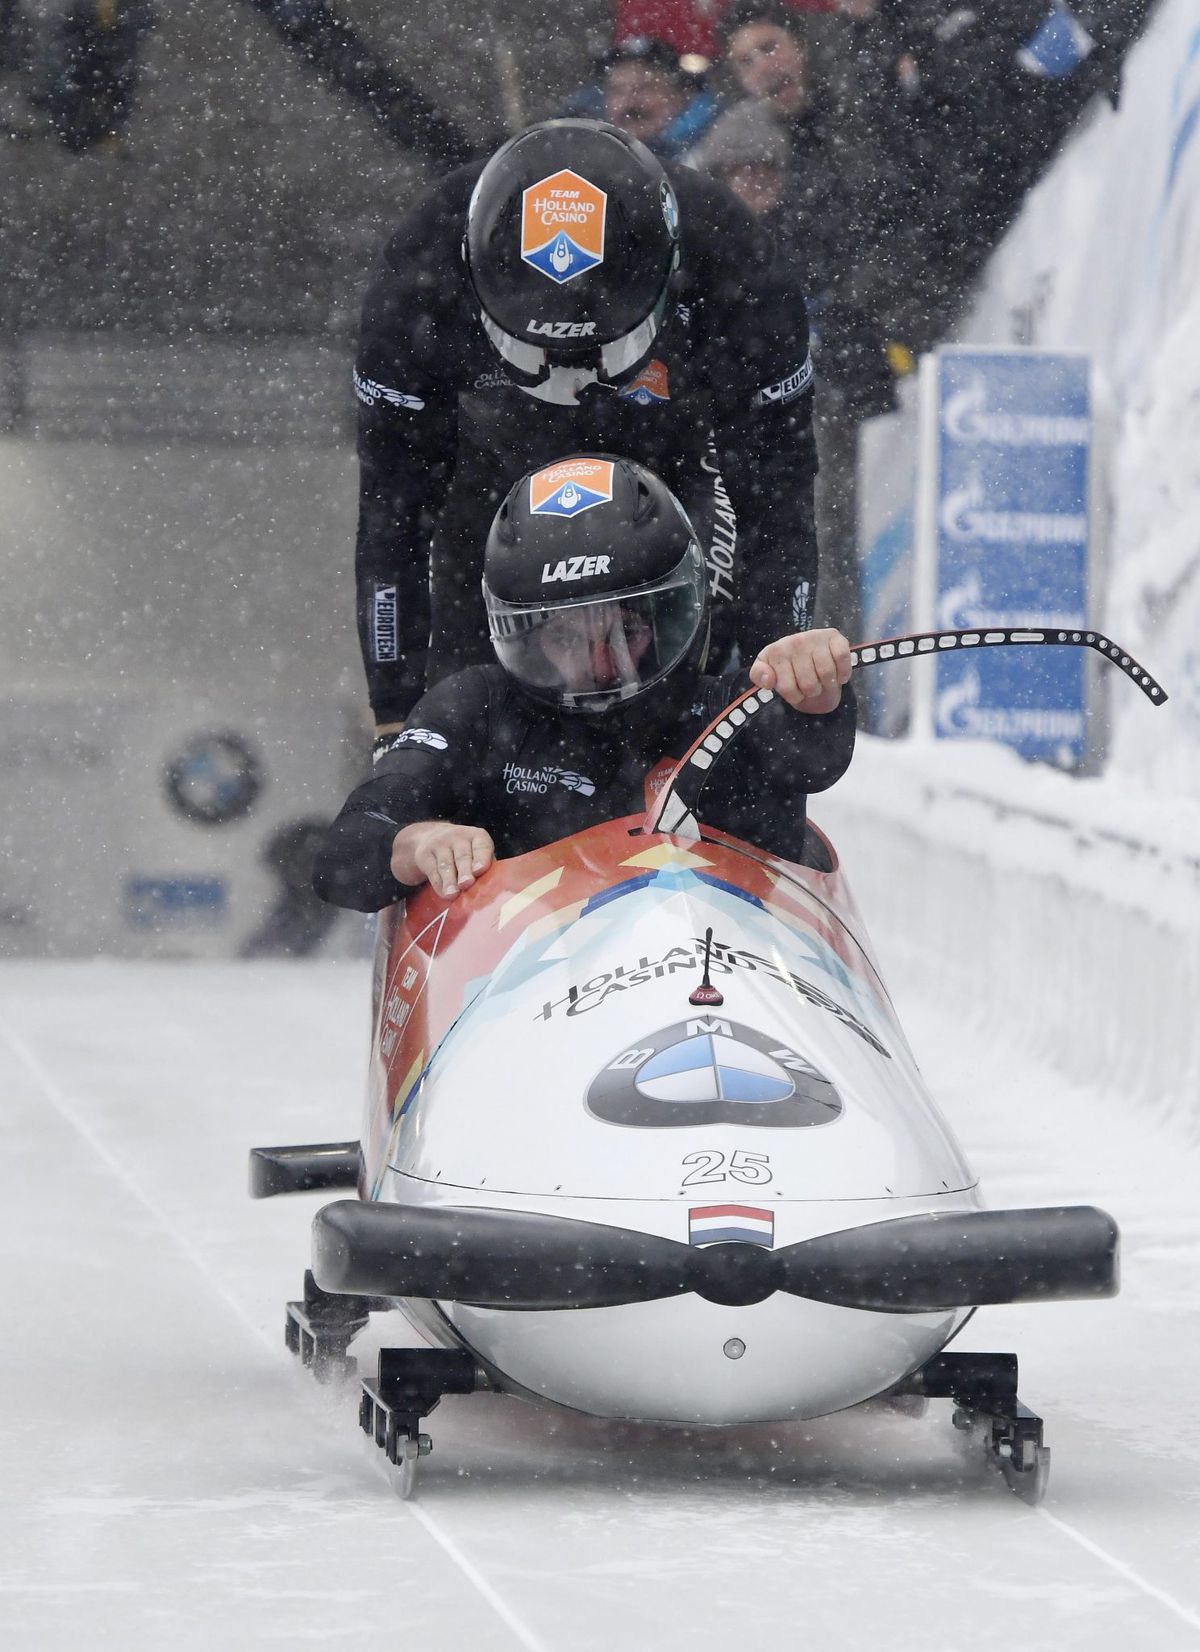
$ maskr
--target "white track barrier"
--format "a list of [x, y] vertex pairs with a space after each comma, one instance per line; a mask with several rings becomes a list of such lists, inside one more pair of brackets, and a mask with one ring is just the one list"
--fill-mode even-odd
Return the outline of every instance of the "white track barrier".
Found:
[[1020, 1031], [1021, 1047], [1045, 1059], [1071, 1082], [1096, 1084], [1126, 1096], [1145, 1116], [1180, 1128], [1191, 1140], [1200, 1140], [1200, 810], [1186, 807], [1164, 818], [1153, 803], [1126, 808], [1103, 783], [1074, 779], [980, 743], [956, 743], [955, 748], [863, 737], [848, 775], [827, 795], [811, 799], [811, 817], [833, 837], [890, 981], [914, 979], [969, 1020]]

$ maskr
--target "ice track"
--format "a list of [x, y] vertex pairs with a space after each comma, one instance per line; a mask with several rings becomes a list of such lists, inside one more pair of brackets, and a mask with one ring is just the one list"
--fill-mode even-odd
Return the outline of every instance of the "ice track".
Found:
[[897, 1004], [920, 1062], [996, 1204], [1093, 1201], [1113, 1211], [1124, 1228], [1123, 1293], [1115, 1302], [981, 1311], [959, 1345], [1019, 1351], [1024, 1399], [1045, 1416], [1054, 1462], [1046, 1504], [1026, 1509], [951, 1428], [945, 1401], [917, 1420], [870, 1407], [811, 1424], [710, 1434], [607, 1425], [490, 1396], [446, 1400], [430, 1422], [436, 1445], [414, 1504], [395, 1502], [356, 1424], [353, 1390], [320, 1390], [284, 1353], [281, 1306], [299, 1285], [316, 1197], [255, 1205], [244, 1194], [248, 1144], [355, 1136], [366, 1038], [366, 966], [137, 965], [0, 965], [0, 1076], [4, 1085], [3, 1254], [9, 1348], [0, 1379], [4, 1466], [0, 1542], [0, 1644], [17, 1652], [113, 1647], [178, 1651], [393, 1643], [418, 1652], [715, 1652], [738, 1642], [868, 1651], [1176, 1652], [1200, 1647], [1200, 1421], [1195, 1374], [1200, 1365], [1200, 1153], [1108, 1092], [1073, 1089], [1023, 1055], [1019, 1028], [975, 1030], [909, 983]]

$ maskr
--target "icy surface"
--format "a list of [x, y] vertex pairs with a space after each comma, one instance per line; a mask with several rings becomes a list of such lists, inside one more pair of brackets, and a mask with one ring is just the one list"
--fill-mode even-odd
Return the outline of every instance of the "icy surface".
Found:
[[[871, 1407], [809, 1424], [712, 1434], [600, 1423], [485, 1395], [442, 1402], [418, 1501], [397, 1503], [356, 1426], [353, 1391], [317, 1388], [282, 1349], [282, 1303], [298, 1291], [315, 1197], [253, 1204], [244, 1193], [248, 1145], [354, 1137], [365, 1054], [368, 977], [363, 965], [0, 965], [0, 1079], [6, 1099], [3, 1261], [13, 1345], [0, 1376], [4, 1460], [0, 1547], [0, 1644], [27, 1652], [108, 1645], [182, 1652], [289, 1644], [353, 1645], [384, 1636], [422, 1652], [720, 1648], [749, 1633], [780, 1644], [945, 1652], [971, 1648], [1175, 1652], [1200, 1645], [1200, 1587], [1194, 1569], [1200, 1476], [1197, 1154], [1176, 1125], [1131, 1106], [1121, 1088], [1072, 1084], [1028, 1052], [1002, 983], [980, 979], [974, 1003], [925, 989], [916, 955], [872, 921], [918, 1059], [996, 1204], [1089, 1201], [1111, 1209], [1125, 1230], [1124, 1289], [1115, 1302], [982, 1311], [960, 1344], [1020, 1351], [1025, 1399], [1045, 1416], [1055, 1459], [1047, 1503], [1031, 1512], [960, 1442], [940, 1401], [920, 1420]], [[405, 1338], [377, 1316], [371, 1342]]]

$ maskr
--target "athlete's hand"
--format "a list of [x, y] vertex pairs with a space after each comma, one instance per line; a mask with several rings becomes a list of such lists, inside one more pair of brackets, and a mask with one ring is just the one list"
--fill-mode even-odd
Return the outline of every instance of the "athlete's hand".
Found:
[[849, 681], [851, 669], [850, 644], [837, 629], [821, 629], [792, 634], [769, 644], [758, 655], [750, 668], [749, 675], [754, 687], [772, 689], [794, 708], [815, 715], [827, 714], [840, 704], [842, 686]]
[[424, 821], [410, 824], [397, 833], [392, 846], [391, 871], [397, 881], [412, 886], [428, 880], [435, 894], [449, 900], [471, 885], [495, 860], [494, 843], [484, 829], [442, 821]]

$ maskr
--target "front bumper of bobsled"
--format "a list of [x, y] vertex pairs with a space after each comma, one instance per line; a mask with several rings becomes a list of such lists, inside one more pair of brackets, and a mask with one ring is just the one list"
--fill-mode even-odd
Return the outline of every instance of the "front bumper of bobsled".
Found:
[[527, 1210], [416, 1206], [346, 1200], [324, 1208], [314, 1223], [313, 1273], [324, 1289], [436, 1304], [454, 1330], [504, 1384], [597, 1415], [692, 1423], [732, 1423], [822, 1416], [885, 1392], [939, 1351], [979, 1303], [1107, 1297], [1116, 1291], [1117, 1231], [1110, 1217], [1092, 1208], [994, 1212], [963, 1206], [880, 1216], [879, 1203], [809, 1209], [812, 1237], [775, 1249], [744, 1243], [691, 1246], [648, 1233]]

